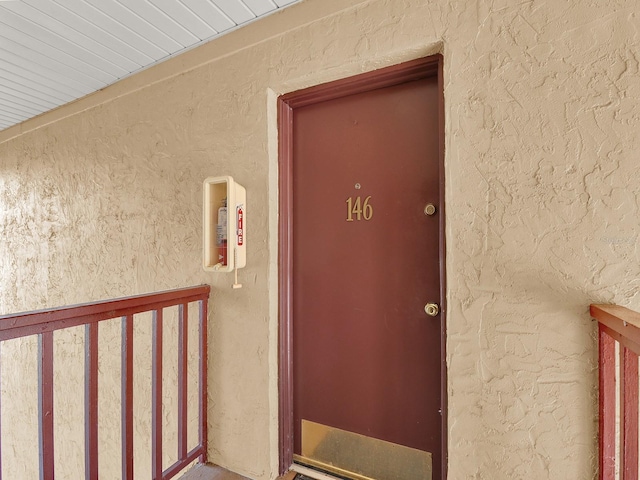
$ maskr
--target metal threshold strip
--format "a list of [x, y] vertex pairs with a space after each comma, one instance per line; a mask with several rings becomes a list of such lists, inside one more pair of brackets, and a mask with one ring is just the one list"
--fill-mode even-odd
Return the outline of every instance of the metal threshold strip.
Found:
[[302, 455], [294, 455], [294, 462], [348, 479], [357, 480], [432, 480], [432, 457], [431, 453], [312, 422], [302, 419]]

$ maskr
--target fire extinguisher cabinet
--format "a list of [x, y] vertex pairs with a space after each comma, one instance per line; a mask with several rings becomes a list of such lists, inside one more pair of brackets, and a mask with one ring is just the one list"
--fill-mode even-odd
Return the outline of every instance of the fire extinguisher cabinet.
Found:
[[231, 176], [208, 177], [204, 182], [203, 189], [203, 267], [205, 271], [224, 272], [230, 272], [246, 266], [246, 191], [244, 187], [234, 181]]

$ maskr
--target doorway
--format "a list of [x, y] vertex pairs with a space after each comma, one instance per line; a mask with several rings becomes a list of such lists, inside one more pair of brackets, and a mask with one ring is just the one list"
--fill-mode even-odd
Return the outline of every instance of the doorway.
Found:
[[286, 470], [293, 462], [348, 478], [381, 480], [396, 479], [432, 480], [444, 478], [446, 463], [446, 391], [444, 297], [443, 106], [441, 56], [437, 55], [281, 96], [280, 100], [280, 371], [281, 469]]

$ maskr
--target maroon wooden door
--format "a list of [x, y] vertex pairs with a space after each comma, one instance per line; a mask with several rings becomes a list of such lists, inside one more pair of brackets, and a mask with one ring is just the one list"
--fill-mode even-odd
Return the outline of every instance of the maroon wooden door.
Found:
[[[441, 244], [442, 208], [440, 144], [440, 94], [437, 73], [426, 72], [419, 76], [399, 77], [395, 83], [372, 89], [346, 89], [346, 94], [292, 108], [291, 161], [292, 224], [291, 287], [293, 410], [293, 454], [302, 456], [303, 421], [322, 425], [431, 453], [433, 460], [433, 479], [441, 478], [443, 429], [442, 361], [442, 312], [433, 317], [425, 314], [426, 303], [441, 305]], [[425, 214], [425, 207], [432, 203], [436, 213]]]

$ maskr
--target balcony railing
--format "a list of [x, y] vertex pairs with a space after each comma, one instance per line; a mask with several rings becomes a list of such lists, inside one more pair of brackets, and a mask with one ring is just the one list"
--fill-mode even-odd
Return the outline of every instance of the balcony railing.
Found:
[[[88, 480], [98, 480], [98, 458], [99, 390], [98, 386], [99, 364], [99, 327], [101, 322], [114, 319], [121, 323], [121, 357], [115, 361], [120, 363], [120, 381], [121, 476], [122, 480], [134, 480], [134, 416], [138, 414], [134, 409], [134, 323], [148, 312], [151, 317], [151, 386], [151, 437], [144, 442], [151, 443], [151, 477], [155, 480], [169, 480], [195, 460], [206, 461], [207, 421], [207, 309], [210, 286], [194, 287], [48, 310], [0, 316], [0, 347], [8, 340], [37, 335], [38, 390], [38, 423], [39, 479], [53, 480], [55, 475], [55, 458], [56, 434], [65, 435], [54, 427], [55, 411], [54, 392], [54, 332], [84, 325], [84, 477]], [[163, 314], [167, 308], [177, 309], [177, 325], [170, 325], [177, 330], [177, 354], [172, 360], [177, 368], [177, 410], [164, 415], [171, 415], [177, 425], [177, 452], [171, 456], [178, 460], [163, 469], [163, 363], [170, 366], [167, 355], [163, 353], [163, 329], [166, 324]], [[198, 430], [197, 445], [188, 445], [187, 424], [188, 348], [197, 348]], [[188, 344], [189, 306], [198, 309], [198, 347]], [[0, 416], [0, 432], [5, 446], [10, 441], [2, 431], [2, 420]], [[10, 407], [0, 398], [3, 411], [10, 414]], [[4, 452], [0, 450], [0, 480], [2, 480], [2, 456]], [[82, 357], [75, 363], [82, 370]], [[11, 360], [3, 355], [1, 360], [5, 363]], [[82, 478], [80, 472], [73, 478]]]
[[638, 357], [640, 353], [640, 313], [616, 305], [591, 305], [590, 313], [599, 323], [599, 464], [601, 480], [637, 480], [639, 468], [638, 463], [638, 396], [639, 392], [638, 371]]

